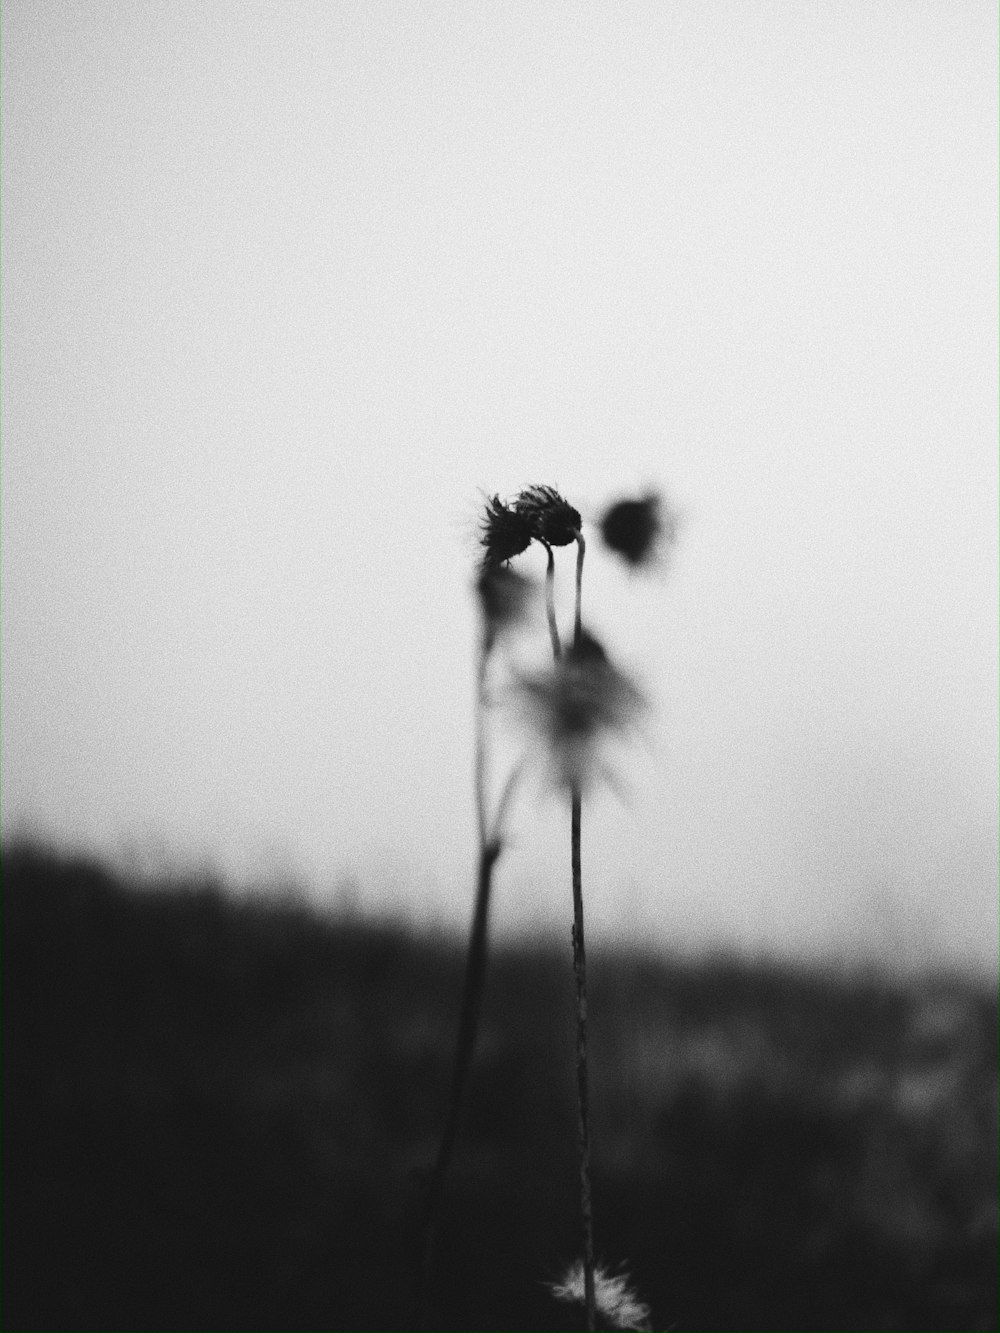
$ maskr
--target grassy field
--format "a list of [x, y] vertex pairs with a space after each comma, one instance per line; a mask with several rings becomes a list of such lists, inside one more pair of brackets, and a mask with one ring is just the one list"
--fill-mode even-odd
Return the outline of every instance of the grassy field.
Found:
[[[461, 948], [366, 923], [322, 919], [298, 904], [235, 900], [206, 885], [132, 889], [99, 867], [19, 846], [4, 851], [4, 1329], [129, 1330], [407, 1329], [421, 1189], [443, 1115], [462, 964]], [[995, 991], [958, 978], [858, 980], [718, 960], [674, 965], [595, 952], [591, 1001], [595, 1212], [598, 1250], [608, 1263], [626, 1262], [659, 1330], [994, 1330], [997, 1326], [997, 1004]], [[467, 1121], [450, 1180], [434, 1282], [434, 1328], [552, 1330], [581, 1326], [545, 1289], [577, 1249], [572, 983], [569, 949], [540, 948], [492, 957]]]

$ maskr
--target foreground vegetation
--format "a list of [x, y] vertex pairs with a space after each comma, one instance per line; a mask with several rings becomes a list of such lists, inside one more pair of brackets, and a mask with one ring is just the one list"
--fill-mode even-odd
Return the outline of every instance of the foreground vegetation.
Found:
[[[420, 1205], [445, 1106], [463, 948], [368, 923], [324, 920], [295, 902], [236, 901], [208, 885], [132, 889], [99, 867], [16, 846], [4, 851], [4, 1329], [397, 1329], [409, 1327]], [[591, 1010], [596, 1249], [608, 1263], [626, 1262], [658, 1329], [994, 1330], [997, 1326], [997, 1006], [995, 992], [963, 978], [850, 979], [720, 960], [683, 964], [594, 953]], [[539, 946], [492, 957], [465, 1125], [450, 1175], [432, 1284], [435, 1328], [532, 1329], [572, 1327], [573, 1311], [554, 1303], [546, 1287], [575, 1255], [579, 1232], [574, 1145], [573, 982], [569, 951]]]

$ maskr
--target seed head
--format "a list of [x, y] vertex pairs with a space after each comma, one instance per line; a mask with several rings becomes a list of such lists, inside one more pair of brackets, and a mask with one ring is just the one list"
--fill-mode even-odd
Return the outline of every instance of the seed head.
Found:
[[643, 695], [630, 678], [611, 663], [597, 638], [582, 630], [579, 641], [544, 671], [519, 676], [518, 687], [523, 716], [534, 732], [544, 737], [557, 784], [571, 789], [588, 787], [600, 769], [600, 746], [609, 737], [629, 731], [646, 705]]
[[676, 537], [676, 517], [662, 502], [656, 492], [649, 492], [644, 497], [623, 499], [608, 507], [600, 522], [600, 531], [606, 545], [621, 556], [631, 567], [636, 568], [654, 563], [660, 550], [673, 543]]
[[[615, 1330], [636, 1330], [646, 1333], [650, 1330], [650, 1307], [642, 1301], [630, 1286], [628, 1274], [623, 1271], [613, 1274], [599, 1264], [594, 1271], [595, 1302], [600, 1322], [599, 1327]], [[584, 1271], [582, 1261], [577, 1260], [565, 1273], [562, 1282], [550, 1284], [550, 1289], [556, 1300], [583, 1307], [585, 1300]]]
[[552, 546], [568, 545], [575, 540], [582, 526], [581, 515], [553, 487], [537, 485], [524, 489], [514, 502], [514, 510], [528, 525], [532, 537]]
[[486, 504], [481, 520], [480, 542], [484, 549], [482, 563], [483, 569], [496, 569], [528, 548], [535, 534], [525, 517], [499, 499], [495, 494]]

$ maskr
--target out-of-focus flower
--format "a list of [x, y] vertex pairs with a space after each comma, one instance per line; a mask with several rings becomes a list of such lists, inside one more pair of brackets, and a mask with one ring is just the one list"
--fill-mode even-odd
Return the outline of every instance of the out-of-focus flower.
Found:
[[498, 494], [487, 500], [480, 524], [480, 543], [484, 549], [482, 564], [484, 569], [496, 569], [528, 548], [535, 534], [528, 520], [514, 508], [501, 501]]
[[479, 574], [475, 585], [483, 620], [484, 649], [489, 652], [499, 634], [523, 624], [528, 618], [531, 606], [539, 590], [535, 582], [505, 565], [496, 567], [484, 566]]
[[537, 485], [524, 489], [514, 502], [514, 511], [527, 522], [532, 536], [551, 546], [567, 545], [575, 540], [582, 527], [582, 516], [553, 487]]
[[[610, 1273], [604, 1266], [596, 1265], [594, 1273], [595, 1304], [602, 1327], [619, 1330], [635, 1330], [647, 1333], [650, 1329], [650, 1307], [642, 1301], [631, 1287], [628, 1274], [622, 1271], [616, 1274]], [[561, 1282], [549, 1284], [552, 1293], [556, 1300], [583, 1307], [585, 1301], [583, 1261], [577, 1260], [566, 1272]]]
[[522, 715], [534, 734], [542, 736], [546, 743], [555, 780], [560, 786], [582, 790], [592, 785], [596, 776], [602, 775], [601, 748], [603, 741], [631, 730], [645, 708], [645, 697], [629, 677], [611, 663], [598, 640], [583, 630], [579, 641], [544, 671], [519, 676], [518, 694]]
[[668, 545], [672, 545], [676, 537], [677, 516], [664, 504], [659, 495], [651, 491], [644, 496], [619, 500], [607, 509], [600, 520], [600, 531], [605, 544], [634, 568], [651, 565]]

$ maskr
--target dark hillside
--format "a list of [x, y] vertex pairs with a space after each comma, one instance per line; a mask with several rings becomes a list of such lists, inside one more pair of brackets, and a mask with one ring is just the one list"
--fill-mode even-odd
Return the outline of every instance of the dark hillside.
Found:
[[[462, 965], [461, 950], [374, 925], [324, 920], [294, 904], [236, 901], [209, 886], [134, 890], [98, 867], [18, 846], [4, 852], [4, 1329], [14, 1330], [405, 1329], [409, 1325], [416, 1208], [441, 1121]], [[591, 1001], [597, 1247], [610, 1263], [626, 1261], [659, 1329], [991, 1330], [997, 1328], [997, 997], [964, 980], [861, 982], [719, 961], [696, 967], [596, 956]], [[571, 1327], [543, 1287], [573, 1255], [576, 1239], [572, 984], [569, 951], [505, 952], [492, 959], [467, 1125], [453, 1168], [437, 1264], [435, 1327], [479, 1330]]]

